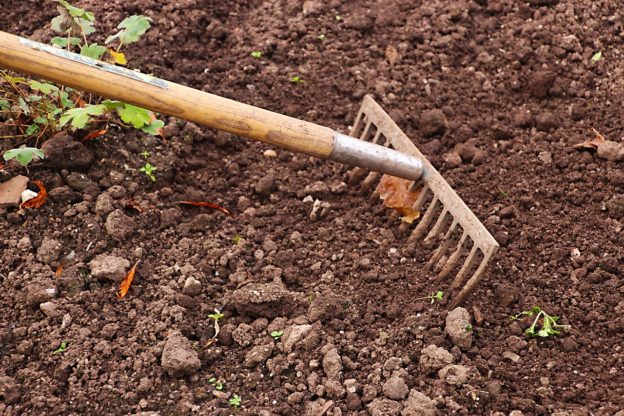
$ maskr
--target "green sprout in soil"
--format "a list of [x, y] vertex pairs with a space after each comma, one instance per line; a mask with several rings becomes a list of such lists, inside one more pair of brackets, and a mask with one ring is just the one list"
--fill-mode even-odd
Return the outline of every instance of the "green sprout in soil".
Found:
[[152, 182], [156, 182], [156, 178], [154, 174], [154, 173], [157, 169], [158, 168], [154, 166], [149, 163], [146, 163], [143, 167], [139, 169], [141, 173], [142, 171]]
[[147, 159], [151, 156], [150, 152], [146, 150], [143, 151], [139, 154], [142, 158]]
[[[51, 83], [20, 77], [14, 77], [5, 72], [0, 71], [0, 94], [3, 98], [0, 102], [0, 116], [12, 122], [15, 127], [13, 134], [2, 138], [11, 138], [35, 142], [35, 149], [40, 143], [60, 131], [88, 129], [105, 129], [104, 124], [112, 123], [128, 125], [155, 136], [164, 125], [163, 121], [157, 120], [152, 112], [123, 102], [107, 100], [100, 101], [80, 91]], [[104, 46], [90, 41], [89, 36], [95, 32], [95, 14], [74, 6], [65, 0], [56, 0], [56, 7], [59, 13], [51, 22], [51, 30], [57, 34], [50, 42], [55, 47], [77, 53], [87, 58], [106, 61], [115, 64], [126, 65], [126, 59], [120, 48], [139, 41], [141, 37], [150, 27], [150, 18], [139, 15], [131, 16], [123, 20], [118, 26], [119, 32], [107, 38]], [[4, 154], [5, 159], [16, 158], [24, 167], [34, 159], [31, 155], [39, 156], [27, 148], [21, 150], [18, 157], [10, 150]]]
[[234, 394], [229, 400], [229, 404], [233, 407], [237, 408], [240, 407], [242, 398], [238, 395]]
[[304, 83], [305, 81], [301, 78], [302, 77], [298, 75], [291, 78], [290, 82], [297, 84]]
[[238, 245], [239, 244], [241, 240], [241, 236], [239, 235], [234, 235], [236, 236], [232, 237], [232, 241], [234, 245]]
[[283, 330], [275, 330], [270, 333], [271, 337], [272, 337], [276, 340], [281, 340], [279, 339], [283, 336], [284, 332]]
[[570, 329], [570, 325], [563, 325], [556, 322], [561, 318], [557, 316], [551, 316], [544, 311], [538, 306], [536, 306], [527, 311], [523, 311], [509, 318], [513, 321], [518, 320], [525, 316], [530, 317], [535, 317], [535, 318], [531, 326], [525, 330], [525, 334], [530, 337], [540, 337], [545, 338], [550, 336], [559, 335], [561, 330], [566, 330]]
[[24, 167], [28, 165], [34, 159], [36, 160], [45, 158], [45, 154], [40, 150], [36, 148], [25, 147], [23, 148], [11, 149], [4, 153], [3, 158], [7, 161], [14, 159], [18, 161]]
[[594, 63], [598, 62], [602, 57], [602, 52], [600, 51], [596, 53], [591, 57], [591, 61]]
[[465, 327], [466, 332], [472, 332], [473, 330], [473, 326], [471, 324], [467, 324]]
[[64, 353], [67, 350], [68, 344], [66, 341], [62, 341], [64, 342], [61, 342], [59, 347], [50, 354], [55, 355], [60, 353]]
[[429, 295], [425, 297], [419, 298], [416, 299], [419, 300], [426, 300], [424, 299], [430, 300], [430, 303], [433, 304], [437, 301], [441, 301], [443, 299], [444, 293], [443, 291], [436, 291], [438, 292], [433, 292]]
[[338, 15], [336, 15], [335, 18], [337, 21], [341, 21], [343, 19], [342, 16]]
[[260, 51], [252, 51], [250, 55], [251, 55], [251, 57], [258, 59], [262, 57], [263, 55], [264, 54]]
[[223, 390], [224, 386], [222, 382], [216, 378], [214, 377], [213, 377], [208, 380], [208, 381], [215, 389], [219, 391]]
[[321, 41], [324, 41], [326, 39], [326, 35], [324, 34], [319, 34], [321, 35], [317, 36], [317, 39]]

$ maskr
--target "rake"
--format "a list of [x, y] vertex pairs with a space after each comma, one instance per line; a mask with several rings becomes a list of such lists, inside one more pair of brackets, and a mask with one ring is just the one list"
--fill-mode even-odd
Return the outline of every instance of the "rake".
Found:
[[450, 287], [452, 306], [461, 304], [475, 288], [498, 248], [498, 244], [484, 226], [410, 140], [370, 96], [365, 97], [349, 136], [319, 125], [282, 115], [82, 56], [77, 54], [0, 31], [0, 66], [8, 69], [42, 78], [109, 98], [119, 100], [162, 113], [294, 151], [355, 166], [349, 177], [352, 184], [361, 182], [364, 189], [370, 190], [384, 174], [411, 180], [410, 190], [420, 192], [413, 208], [424, 213], [416, 226], [412, 229], [404, 222], [399, 230], [407, 235], [410, 243], [421, 241], [427, 247], [439, 244], [426, 266], [438, 273], [438, 284], [457, 270]]

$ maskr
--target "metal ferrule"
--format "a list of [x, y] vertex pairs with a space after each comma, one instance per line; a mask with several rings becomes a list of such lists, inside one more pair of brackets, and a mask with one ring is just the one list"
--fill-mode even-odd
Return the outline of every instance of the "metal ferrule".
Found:
[[361, 140], [336, 132], [334, 138], [334, 148], [332, 153], [330, 154], [329, 159], [339, 162], [394, 176], [412, 180], [416, 180], [421, 177], [423, 170], [423, 164], [419, 158], [382, 146]]

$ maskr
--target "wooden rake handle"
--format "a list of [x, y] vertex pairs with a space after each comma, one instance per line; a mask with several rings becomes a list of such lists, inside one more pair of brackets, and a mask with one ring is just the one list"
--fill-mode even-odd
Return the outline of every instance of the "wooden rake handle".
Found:
[[317, 157], [330, 159], [415, 180], [421, 175], [422, 167], [420, 161], [396, 151], [357, 140], [340, 134], [329, 128], [269, 111], [119, 67], [0, 31], [0, 66], [102, 96], [136, 105], [160, 113], [169, 115], [294, 151]]

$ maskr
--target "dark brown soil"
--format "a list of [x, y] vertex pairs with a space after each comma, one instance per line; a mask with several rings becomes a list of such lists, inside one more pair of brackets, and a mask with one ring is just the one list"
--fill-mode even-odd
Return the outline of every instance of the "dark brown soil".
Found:
[[[591, 127], [617, 142], [622, 135], [624, 87], [620, 60], [624, 13], [616, 1], [419, 1], [415, 0], [299, 2], [295, 1], [123, 0], [76, 2], [97, 14], [102, 38], [126, 15], [142, 13], [153, 18], [153, 29], [127, 52], [132, 66], [170, 80], [346, 131], [366, 93], [373, 95], [436, 166], [502, 245], [481, 286], [464, 305], [472, 317], [472, 347], [447, 337], [447, 307], [421, 299], [440, 288], [424, 268], [429, 251], [407, 244], [389, 213], [355, 186], [344, 187], [349, 168], [276, 149], [277, 157], [265, 156], [266, 146], [171, 119], [165, 141], [118, 129], [86, 145], [95, 158], [83, 174], [37, 165], [27, 175], [44, 181], [52, 197], [42, 208], [20, 215], [13, 209], [0, 209], [0, 413], [10, 415], [146, 414], [175, 415], [426, 415], [613, 415], [624, 408], [624, 301], [623, 260], [624, 175], [622, 165], [570, 147], [592, 136]], [[0, 30], [48, 41], [48, 20], [55, 15], [54, 3], [0, 0]], [[549, 339], [528, 339], [522, 332], [526, 322], [511, 322], [509, 316], [538, 304], [572, 329]], [[114, 261], [95, 259], [100, 255], [113, 255], [123, 271], [141, 259], [130, 293], [121, 301], [115, 297], [119, 273], [99, 272], [97, 263], [113, 270]], [[215, 202], [235, 212], [233, 216], [176, 203], [188, 199]], [[157, 168], [158, 182], [152, 184], [140, 171], [143, 149]], [[323, 215], [311, 220], [309, 195], [328, 204]], [[72, 250], [77, 256], [58, 279], [53, 271]], [[223, 310], [217, 342], [212, 342], [214, 309]], [[238, 410], [227, 403], [234, 393], [242, 398]], [[62, 341], [68, 343], [66, 352], [52, 354]], [[459, 144], [460, 159], [447, 156]], [[438, 371], [448, 360], [459, 366]], [[288, 81], [297, 74], [306, 82], [297, 84]], [[251, 51], [263, 51], [261, 60], [250, 56]], [[427, 349], [432, 343], [451, 353]], [[590, 58], [600, 50], [603, 58], [595, 62]]]

